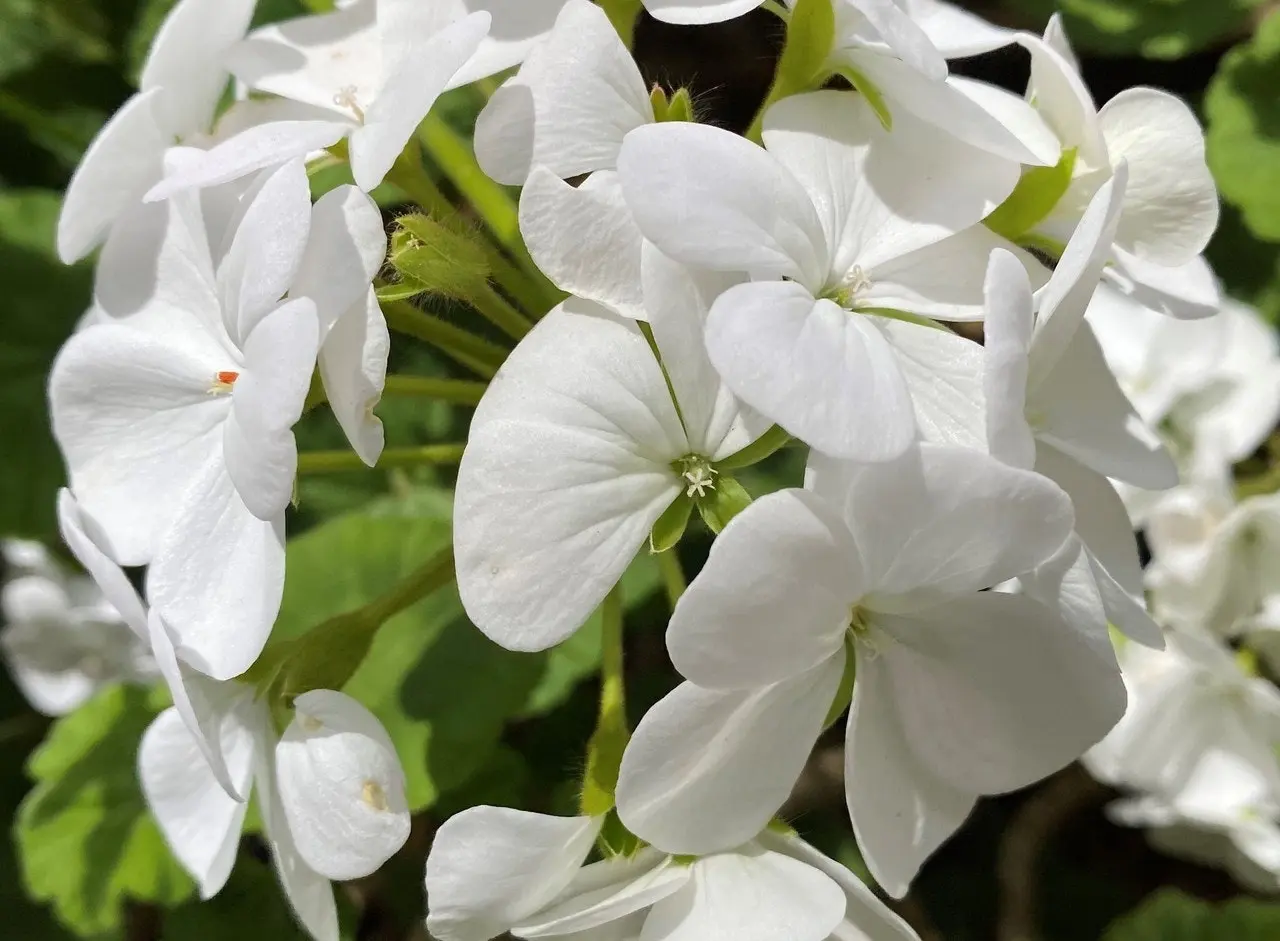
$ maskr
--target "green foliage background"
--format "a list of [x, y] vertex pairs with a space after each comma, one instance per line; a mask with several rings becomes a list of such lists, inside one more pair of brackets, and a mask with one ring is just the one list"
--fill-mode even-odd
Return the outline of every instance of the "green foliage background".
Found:
[[[282, 941], [303, 937], [288, 914], [261, 843], [248, 835], [230, 885], [214, 900], [201, 905], [145, 812], [132, 765], [138, 738], [164, 698], [144, 690], [108, 689], [74, 714], [53, 724], [29, 711], [5, 676], [0, 676], [0, 813], [14, 819], [12, 839], [0, 843], [0, 937], [37, 941], [83, 938], [99, 941]], [[452, 589], [420, 602], [387, 623], [345, 688], [377, 713], [396, 742], [407, 771], [416, 827], [407, 847], [376, 876], [340, 890], [345, 938], [361, 941], [422, 939], [422, 865], [434, 828], [451, 813], [481, 801], [572, 813], [586, 740], [594, 719], [600, 624], [595, 620], [563, 647], [537, 656], [498, 650], [468, 624]], [[0, 0], [0, 534], [53, 540], [53, 496], [63, 472], [48, 429], [43, 388], [51, 359], [90, 301], [91, 266], [63, 267], [51, 252], [60, 191], [97, 128], [130, 93], [151, 36], [173, 0]], [[926, 868], [905, 912], [929, 941], [1012, 940], [1016, 907], [1034, 896], [1034, 920], [1045, 941], [1273, 941], [1280, 938], [1280, 906], [1261, 900], [1223, 901], [1241, 892], [1224, 875], [1156, 856], [1138, 834], [1110, 827], [1100, 814], [1107, 794], [1070, 771], [1031, 793], [984, 803], [963, 833]], [[1099, 101], [1132, 84], [1155, 84], [1181, 94], [1200, 110], [1226, 212], [1210, 255], [1229, 292], [1280, 318], [1280, 17], [1269, 0], [1005, 0], [968, 5], [1004, 24], [1038, 29], [1055, 8], [1063, 14]], [[276, 636], [285, 639], [377, 598], [449, 542], [449, 475], [419, 469], [307, 478], [291, 525], [286, 596]], [[775, 42], [769, 17], [750, 17], [713, 29], [679, 32], [642, 22], [636, 52], [650, 78], [692, 84], [698, 104], [724, 123], [745, 125], [768, 84]], [[655, 565], [642, 555], [625, 579], [633, 714], [675, 683], [660, 644], [667, 611]], [[397, 446], [463, 440], [467, 411], [414, 399], [387, 400], [379, 410]], [[838, 797], [817, 773], [788, 809], [800, 830], [855, 868], [860, 867]], [[1085, 797], [1068, 827], [1042, 836], [1031, 873], [1010, 871], [1010, 842], [1060, 792]], [[1003, 52], [958, 69], [1018, 87], [1026, 65]], [[451, 371], [425, 349], [397, 344], [393, 371], [446, 377]], [[303, 448], [342, 447], [337, 425], [320, 409], [299, 428]], [[304, 0], [261, 0], [260, 22], [305, 12]], [[478, 103], [462, 92], [446, 102], [450, 121], [465, 131]], [[706, 538], [680, 546], [687, 572], [694, 572], [706, 550]], [[341, 172], [316, 176], [317, 189], [337, 185]], [[390, 213], [397, 210], [397, 192], [378, 193]], [[435, 311], [448, 319], [462, 315], [442, 302]]]

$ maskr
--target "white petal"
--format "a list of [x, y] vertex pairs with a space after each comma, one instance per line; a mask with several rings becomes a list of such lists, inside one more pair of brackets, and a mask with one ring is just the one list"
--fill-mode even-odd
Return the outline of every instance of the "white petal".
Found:
[[1101, 132], [1093, 99], [1070, 55], [1066, 55], [1049, 40], [1057, 22], [1056, 17], [1050, 21], [1045, 40], [1024, 31], [1017, 34], [1014, 39], [1031, 53], [1031, 76], [1026, 96], [1059, 139], [1064, 150], [1078, 149], [1078, 157], [1087, 167], [1109, 166], [1106, 144]]
[[1028, 410], [1035, 417], [1037, 437], [1100, 473], [1149, 490], [1167, 489], [1178, 482], [1178, 469], [1157, 434], [1145, 425], [1118, 385], [1088, 324], [1082, 324], [1048, 376], [1041, 379], [1028, 397]]
[[166, 620], [178, 642], [178, 655], [196, 669], [216, 679], [229, 679], [245, 671], [260, 655], [280, 607], [284, 579], [284, 520], [263, 521], [253, 516], [238, 495], [224, 467], [214, 460], [201, 477], [192, 483], [172, 519], [172, 529], [162, 541], [147, 574], [147, 597]]
[[921, 864], [961, 825], [975, 804], [975, 796], [944, 782], [921, 765], [908, 749], [883, 658], [863, 658], [855, 684], [845, 747], [845, 788], [850, 817], [862, 856], [875, 880], [893, 898], [903, 897]]
[[1002, 173], [1002, 179], [1014, 178], [1006, 194], [1016, 185], [1020, 164], [1037, 165], [1042, 163], [1041, 158], [994, 114], [963, 91], [951, 85], [950, 80], [938, 81], [927, 78], [896, 58], [863, 48], [850, 57], [855, 68], [873, 83], [885, 99], [892, 115], [894, 133], [898, 132], [903, 117], [912, 117], [932, 128], [939, 146], [959, 150], [970, 163], [981, 161], [989, 166], [989, 173]]
[[856, 933], [852, 934], [838, 930], [832, 934], [839, 941], [920, 941], [913, 929], [882, 902], [863, 881], [838, 862], [826, 856], [797, 836], [766, 830], [757, 840], [765, 848], [791, 856], [825, 873], [840, 886], [846, 897], [844, 923]]
[[225, 426], [224, 449], [227, 471], [249, 511], [260, 519], [269, 520], [282, 514], [290, 501], [296, 477], [297, 451], [292, 429], [301, 416], [317, 356], [319, 327], [312, 302], [306, 297], [284, 303], [258, 322], [245, 342], [245, 371], [236, 379], [232, 393], [232, 413]]
[[532, 51], [517, 75], [494, 93], [476, 120], [475, 151], [479, 164], [491, 178], [509, 185], [522, 185], [533, 166], [544, 166], [560, 179], [615, 168], [622, 140], [628, 131], [654, 120], [646, 85], [631, 55], [602, 9], [586, 0], [572, 0], [564, 6], [550, 35]]
[[436, 833], [427, 863], [428, 931], [440, 941], [486, 941], [507, 931], [549, 903], [569, 885], [590, 851], [603, 821], [588, 817], [556, 817], [508, 808], [481, 806], [470, 808], [450, 818]]
[[[138, 770], [144, 796], [171, 849], [188, 872], [197, 880], [202, 898], [210, 898], [223, 888], [235, 860], [247, 805], [228, 796], [212, 774], [191, 733], [175, 709], [168, 709], [157, 717], [143, 735], [138, 753]], [[252, 782], [252, 741], [240, 738], [228, 758], [237, 784], [247, 795]]]
[[714, 302], [707, 321], [706, 340], [709, 357], [726, 383], [741, 400], [814, 448], [834, 456], [870, 461], [889, 460], [901, 454], [915, 437], [914, 413], [905, 380], [886, 339], [864, 315], [846, 311], [830, 300], [817, 300], [800, 284], [789, 282], [755, 282], [730, 288]]
[[908, 322], [877, 317], [872, 322], [884, 334], [890, 345], [910, 391], [920, 435], [924, 440], [939, 444], [952, 444], [984, 451], [986, 447], [983, 389], [982, 346], [947, 330]]
[[277, 305], [292, 283], [301, 262], [311, 222], [310, 189], [302, 160], [292, 160], [270, 175], [253, 198], [240, 222], [228, 251], [218, 268], [218, 285], [227, 331], [238, 346], [242, 346], [259, 322]]
[[77, 502], [71, 491], [64, 488], [59, 491], [57, 505], [59, 528], [64, 541], [72, 554], [91, 576], [107, 600], [139, 639], [147, 641], [149, 633], [146, 613], [141, 599], [125, 573], [107, 554], [103, 547], [108, 542], [99, 525]]
[[962, 93], [1004, 126], [1035, 159], [1033, 165], [1054, 166], [1060, 158], [1062, 146], [1056, 135], [1043, 118], [1026, 99], [986, 82], [953, 76], [947, 80], [951, 88]]
[[1069, 499], [1058, 487], [1036, 473], [1011, 468], [980, 452], [923, 444], [895, 462], [862, 467], [853, 477], [844, 511], [863, 560], [873, 599], [907, 595], [918, 601], [985, 589], [1027, 571], [1056, 553], [1071, 532], [1073, 516]]
[[370, 287], [363, 298], [338, 319], [328, 334], [319, 353], [319, 368], [330, 407], [356, 453], [369, 467], [376, 465], [386, 441], [382, 423], [372, 411], [384, 390], [390, 346], [390, 335], [375, 292]]
[[857, 305], [864, 309], [890, 309], [943, 320], [960, 322], [981, 320], [984, 316], [983, 274], [991, 252], [999, 250], [1018, 257], [1025, 268], [1044, 270], [1031, 257], [1011, 243], [982, 225], [976, 225], [934, 243], [864, 271], [872, 284], [857, 295]]
[[171, 141], [157, 119], [159, 90], [137, 93], [125, 103], [98, 133], [81, 160], [68, 185], [58, 222], [57, 242], [59, 257], [69, 264], [87, 255], [103, 238], [116, 219], [141, 199], [146, 190], [159, 179], [163, 170], [163, 152]]
[[1013, 31], [995, 25], [946, 0], [907, 0], [906, 6], [907, 12], [926, 34], [942, 54], [948, 59], [976, 55], [1003, 47], [1015, 41], [1015, 35]]
[[1103, 276], [1105, 280], [1145, 306], [1179, 319], [1198, 319], [1212, 316], [1222, 306], [1222, 293], [1216, 277], [1204, 257], [1199, 256], [1184, 264], [1172, 267], [1152, 263], [1118, 248]]
[[346, 136], [352, 129], [350, 122], [311, 120], [281, 120], [253, 126], [223, 141], [196, 159], [188, 161], [149, 190], [144, 197], [147, 201], [159, 201], [184, 190], [203, 189], [242, 178], [258, 170], [279, 165], [333, 145]]
[[315, 304], [320, 321], [322, 340], [342, 315], [358, 304], [362, 304], [386, 256], [387, 242], [380, 210], [369, 197], [354, 186], [341, 186], [324, 195], [312, 208], [310, 234], [305, 251], [290, 290], [290, 297], [309, 297]]
[[1061, 621], [1057, 613], [1026, 597], [985, 591], [914, 613], [911, 617], [877, 616], [874, 622], [897, 641], [882, 651], [884, 667], [907, 745], [922, 765], [957, 789], [976, 794], [1001, 793], [1023, 787], [1065, 766], [1102, 738], [1124, 713], [1126, 695], [1113, 655]]
[[706, 319], [713, 300], [739, 279], [731, 275], [686, 267], [662, 254], [652, 243], [644, 242], [641, 254], [641, 276], [647, 319], [677, 401], [691, 450], [717, 460], [743, 448], [772, 425], [742, 406], [724, 384], [708, 358], [704, 336]]
[[762, 497], [734, 518], [714, 542], [707, 563], [677, 604], [667, 631], [667, 645], [677, 672], [707, 689], [748, 689], [791, 678], [814, 668], [840, 651], [853, 604], [865, 591], [858, 552], [837, 509], [804, 490], [783, 490]]
[[815, 291], [822, 288], [827, 276], [827, 253], [823, 227], [806, 192], [793, 176], [766, 151], [725, 130], [685, 121], [640, 127], [627, 135], [617, 161], [625, 197], [641, 232], [667, 255], [684, 262], [723, 271], [749, 272], [758, 277], [788, 277], [798, 279]]
[[456, 16], [465, 11], [488, 11], [493, 15], [494, 27], [475, 54], [459, 71], [450, 83], [450, 88], [457, 88], [475, 81], [493, 76], [521, 63], [552, 29], [566, 0], [461, 0], [451, 0], [452, 15]]
[[519, 225], [529, 251], [539, 268], [562, 290], [603, 305], [622, 315], [637, 320], [646, 320], [640, 277], [641, 246], [643, 239], [626, 204], [616, 173], [596, 172], [576, 188], [572, 187], [546, 168], [535, 166], [520, 194]]
[[760, 5], [761, 0], [644, 0], [645, 9], [657, 20], [678, 25], [701, 25], [726, 21], [740, 16]]
[[[885, 263], [975, 225], [1010, 193], [1018, 180], [1017, 164], [981, 154], [907, 115], [887, 133], [863, 96], [833, 90], [789, 97], [768, 109], [763, 137], [769, 151], [802, 184], [816, 208], [831, 255], [827, 275], [841, 279], [857, 264], [867, 273]], [[816, 291], [830, 286], [805, 284]]]
[[380, 184], [420, 124], [455, 74], [476, 51], [489, 30], [490, 16], [484, 12], [473, 14], [446, 28], [387, 64], [387, 79], [374, 100], [365, 111], [363, 125], [350, 133], [350, 163], [356, 184], [367, 192]]
[[1052, 447], [1040, 443], [1036, 452], [1036, 470], [1053, 480], [1070, 496], [1075, 507], [1075, 525], [1077, 533], [1099, 563], [1130, 596], [1140, 600], [1143, 595], [1142, 569], [1139, 558], [1137, 540], [1118, 494], [1106, 478]]
[[746, 691], [707, 691], [685, 682], [645, 714], [624, 754], [617, 791], [618, 814], [629, 830], [660, 849], [673, 853], [705, 854], [736, 847], [761, 831], [791, 792], [816, 741], [841, 681], [846, 659], [842, 651], [811, 671], [772, 686]]
[[1127, 183], [1127, 172], [1122, 165], [1112, 178], [1100, 188], [1088, 205], [1049, 280], [1038, 294], [1038, 315], [1030, 353], [1030, 376], [1032, 385], [1050, 373], [1082, 322], [1109, 256], [1116, 228], [1120, 220]]
[[620, 577], [656, 520], [682, 489], [671, 462], [687, 454], [688, 447], [658, 363], [635, 324], [584, 302], [569, 302], [544, 317], [505, 362], [476, 411], [458, 476], [454, 530], [459, 590], [469, 616], [489, 637], [514, 650], [544, 649], [564, 639], [582, 624]]
[[1123, 159], [1129, 163], [1130, 181], [1116, 241], [1118, 246], [1148, 260], [1171, 266], [1186, 263], [1202, 252], [1218, 223], [1219, 207], [1216, 187], [1206, 164], [1203, 132], [1190, 107], [1171, 94], [1150, 88], [1131, 88], [1120, 93], [1100, 110], [1099, 120], [1113, 164]]
[[[597, 941], [617, 937], [609, 928], [611, 923], [625, 921], [681, 889], [692, 879], [691, 868], [646, 846], [633, 857], [606, 859], [584, 867], [560, 896], [547, 908], [535, 913], [530, 923], [517, 926], [511, 933], [521, 938], [568, 937], [577, 941]], [[630, 936], [622, 935], [628, 941], [638, 941], [638, 933]], [[603, 929], [601, 934], [590, 933], [598, 929]]]
[[1028, 358], [1035, 321], [1031, 286], [1024, 267], [1015, 257], [1005, 251], [992, 252], [986, 275], [984, 341], [985, 364], [983, 386], [986, 405], [986, 436], [990, 454], [1010, 466], [1026, 469], [1032, 468], [1035, 456], [1035, 440], [1025, 414], [1029, 365]]
[[155, 35], [139, 81], [141, 90], [164, 89], [159, 101], [166, 131], [179, 137], [208, 130], [229, 78], [224, 62], [227, 52], [244, 37], [256, 6], [255, 0], [183, 0], [171, 10]]
[[310, 868], [299, 854], [285, 815], [276, 781], [270, 743], [265, 736], [260, 741], [255, 765], [265, 834], [270, 844], [275, 867], [287, 900], [296, 918], [316, 941], [339, 941], [339, 925], [337, 907], [331, 882]]
[[678, 892], [655, 904], [644, 926], [640, 941], [772, 941], [784, 937], [791, 941], [825, 941], [842, 920], [845, 912], [845, 896], [840, 886], [821, 870], [782, 854], [745, 846], [740, 850], [705, 857], [692, 864], [692, 880]]
[[[229, 688], [232, 684], [218, 683], [188, 668], [177, 657], [174, 638], [160, 613], [152, 610], [149, 619], [149, 642], [157, 666], [170, 692], [174, 707], [184, 723], [214, 778], [227, 794], [237, 801], [248, 801], [248, 788], [234, 776], [229, 765], [230, 756], [224, 746], [222, 731], [235, 696]], [[226, 745], [236, 747], [233, 738], [229, 735]]]
[[948, 70], [944, 56], [917, 22], [911, 11], [906, 10], [898, 0], [852, 0], [852, 5], [864, 16], [893, 54], [913, 69], [932, 80], [939, 81], [945, 78]]
[[295, 715], [275, 749], [276, 779], [285, 816], [300, 856], [314, 871], [335, 881], [347, 881], [372, 874], [402, 847], [409, 834], [410, 817], [404, 794], [404, 776], [394, 745], [376, 717], [354, 699], [332, 690], [313, 690], [294, 699]]
[[88, 514], [100, 524], [106, 553], [124, 565], [144, 564], [152, 558], [159, 540], [172, 523], [176, 509], [193, 476], [219, 457], [222, 425], [230, 403], [209, 393], [219, 371], [234, 367], [215, 342], [199, 343], [200, 329], [177, 311], [170, 312], [176, 325], [190, 327], [189, 342], [182, 347], [149, 332], [117, 324], [98, 325], [73, 336], [59, 353], [50, 377], [50, 404], [54, 433], [68, 464], [73, 490]]

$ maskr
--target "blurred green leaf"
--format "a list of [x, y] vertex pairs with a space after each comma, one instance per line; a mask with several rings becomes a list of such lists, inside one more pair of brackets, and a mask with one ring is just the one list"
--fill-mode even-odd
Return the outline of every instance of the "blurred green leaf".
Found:
[[0, 503], [0, 533], [40, 537], [54, 532], [54, 503], [56, 491], [63, 481], [62, 461], [50, 431], [45, 392], [47, 374], [54, 356], [89, 303], [92, 276], [86, 267], [65, 268], [51, 253], [60, 197], [44, 190], [0, 192], [0, 282], [5, 288], [0, 307], [5, 327], [0, 343], [0, 437], [9, 449], [0, 471], [0, 489], [6, 495]]
[[1271, 15], [1250, 42], [1236, 47], [1224, 58], [1208, 90], [1206, 100], [1208, 161], [1224, 198], [1239, 207], [1248, 228], [1259, 237], [1280, 242], [1280, 98], [1275, 93], [1280, 84], [1280, 16]]
[[1016, 0], [1015, 5], [1045, 20], [1054, 11], [1062, 13], [1070, 40], [1080, 50], [1114, 56], [1139, 55], [1154, 59], [1178, 59], [1215, 44], [1228, 41], [1247, 29], [1251, 14], [1264, 0]]
[[1163, 890], [1152, 896], [1137, 909], [1112, 925], [1104, 936], [1103, 941], [1274, 941], [1280, 937], [1280, 905], [1241, 897], [1218, 907], [1175, 890]]
[[115, 53], [109, 40], [109, 23], [96, 5], [79, 0], [0, 0], [0, 79], [32, 66], [46, 54], [56, 54], [64, 58], [82, 62], [108, 62], [114, 59]]
[[191, 896], [194, 886], [167, 849], [157, 827], [147, 813], [135, 770], [135, 757], [141, 735], [156, 713], [148, 691], [116, 686], [101, 693], [77, 711], [55, 723], [44, 743], [31, 754], [27, 770], [36, 783], [21, 805], [16, 819], [15, 832], [24, 882], [31, 897], [52, 904], [58, 918], [85, 938], [120, 928], [126, 899], [173, 906]]

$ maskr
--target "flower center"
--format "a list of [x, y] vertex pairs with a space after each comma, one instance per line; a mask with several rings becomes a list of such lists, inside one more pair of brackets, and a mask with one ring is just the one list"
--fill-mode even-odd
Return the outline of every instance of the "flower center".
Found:
[[348, 85], [339, 90], [333, 97], [333, 102], [336, 106], [349, 109], [362, 124], [365, 119], [365, 114], [358, 102], [357, 94], [358, 90], [355, 85]]
[[240, 374], [235, 371], [220, 371], [215, 374], [214, 381], [208, 390], [208, 394], [213, 395], [220, 395], [230, 393]]
[[715, 491], [715, 478], [719, 473], [704, 456], [691, 454], [674, 461], [673, 467], [686, 483], [685, 497], [690, 498], [703, 498], [708, 491]]
[[856, 647], [866, 651], [867, 655], [873, 659], [881, 654], [891, 642], [889, 635], [875, 625], [870, 612], [859, 604], [854, 604], [851, 609], [848, 631]]
[[832, 298], [843, 307], [850, 309], [856, 308], [860, 296], [873, 286], [873, 282], [861, 266], [855, 265], [841, 280], [836, 286], [832, 293]]

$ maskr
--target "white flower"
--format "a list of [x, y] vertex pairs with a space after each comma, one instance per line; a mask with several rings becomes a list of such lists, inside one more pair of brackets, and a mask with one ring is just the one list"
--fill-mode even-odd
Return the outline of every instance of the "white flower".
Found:
[[[548, 37], [533, 49], [518, 73], [494, 93], [476, 121], [475, 152], [482, 169], [498, 182], [523, 186], [520, 201], [520, 227], [531, 256], [554, 283], [569, 293], [601, 303], [628, 317], [644, 319], [640, 269], [641, 237], [624, 202], [614, 169], [625, 133], [656, 120], [648, 91], [634, 60], [602, 9], [586, 0], [568, 0]], [[592, 173], [579, 187], [569, 186], [563, 179]]]
[[102, 527], [110, 557], [125, 565], [148, 564], [147, 597], [177, 634], [186, 661], [217, 679], [236, 676], [257, 659], [278, 609], [283, 583], [283, 524], [296, 473], [296, 447], [291, 428], [300, 416], [320, 341], [314, 302], [305, 298], [280, 303], [302, 261], [311, 215], [308, 185], [300, 161], [273, 172], [246, 206], [230, 247], [215, 270], [197, 197], [172, 200], [154, 301], [122, 322], [89, 327], [73, 336], [58, 355], [49, 384], [54, 431], [68, 463], [73, 492]]
[[846, 746], [846, 789], [855, 833], [872, 873], [891, 895], [900, 896], [921, 863], [961, 824], [978, 795], [1017, 789], [1065, 765], [1103, 736], [1123, 712], [1123, 690], [1113, 656], [1062, 622], [1052, 610], [1024, 597], [981, 591], [1048, 560], [1065, 541], [1073, 525], [1069, 501], [1052, 483], [1030, 472], [1009, 468], [976, 451], [922, 445], [895, 462], [858, 466], [818, 460], [811, 469], [810, 490], [786, 490], [758, 499], [717, 538], [707, 564], [678, 604], [667, 635], [676, 668], [690, 680], [645, 714], [624, 756], [617, 793], [620, 818], [634, 833], [669, 852], [710, 852], [740, 843], [765, 825], [789, 793], [833, 704], [850, 655], [857, 660]]
[[233, 866], [250, 792], [256, 785], [266, 835], [281, 883], [297, 918], [317, 941], [337, 941], [337, 911], [329, 879], [315, 865], [350, 879], [371, 874], [402, 845], [408, 833], [409, 815], [403, 804], [402, 773], [384, 729], [364, 707], [338, 692], [319, 690], [298, 697], [299, 711], [285, 737], [278, 741], [267, 706], [253, 687], [232, 681], [208, 684], [207, 717], [213, 743], [240, 797], [233, 797], [219, 784], [197, 742], [174, 708], [161, 713], [144, 734], [137, 761], [145, 798], [173, 852], [198, 883], [203, 899], [219, 893]]
[[294, 699], [295, 715], [275, 749], [276, 777], [286, 818], [301, 857], [316, 871], [333, 880], [350, 880], [370, 874], [403, 845], [409, 834], [410, 821], [404, 793], [404, 776], [393, 742], [375, 716], [350, 697], [328, 690], [314, 690]]
[[415, 0], [363, 0], [332, 12], [302, 17], [260, 29], [230, 54], [230, 69], [249, 89], [270, 93], [310, 109], [298, 119], [261, 125], [227, 140], [150, 190], [147, 199], [161, 199], [188, 188], [202, 188], [244, 175], [248, 170], [292, 159], [347, 138], [355, 183], [367, 192], [380, 184], [442, 92], [516, 65], [552, 26], [564, 0], [535, 0], [517, 5], [474, 0], [422, 3]]
[[543, 318], [507, 359], [476, 410], [458, 477], [453, 520], [459, 591], [470, 618], [487, 635], [509, 649], [544, 649], [566, 638], [582, 624], [619, 579], [661, 514], [700, 478], [704, 482], [716, 462], [744, 448], [768, 426], [743, 412], [712, 370], [701, 345], [701, 325], [709, 302], [726, 279], [696, 275], [647, 246], [644, 271], [648, 318], [662, 361], [661, 365], [636, 324], [582, 300], [570, 299]]
[[106, 684], [150, 682], [156, 675], [156, 665], [149, 655], [144, 637], [138, 636], [90, 578], [65, 573], [38, 543], [17, 544], [5, 539], [5, 556], [18, 572], [0, 588], [0, 611], [6, 624], [0, 632], [0, 649], [16, 684], [33, 707], [46, 715], [59, 716], [72, 712]]
[[68, 264], [91, 252], [123, 213], [134, 207], [162, 173], [164, 152], [176, 139], [197, 138], [210, 130], [218, 103], [229, 77], [223, 61], [228, 52], [245, 34], [255, 7], [255, 0], [182, 0], [170, 12], [155, 37], [140, 79], [140, 89], [99, 132], [82, 159], [69, 184], [60, 215], [57, 240], [59, 255]]
[[1153, 490], [1175, 485], [1178, 471], [1157, 436], [1144, 425], [1116, 382], [1084, 317], [1103, 268], [1119, 220], [1125, 184], [1124, 164], [1094, 197], [1047, 285], [1039, 293], [1037, 310], [1023, 264], [1004, 251], [994, 251], [988, 269], [984, 389], [990, 453], [1011, 466], [1037, 470], [1054, 480], [1073, 498], [1077, 528], [1096, 578], [1107, 618], [1142, 642], [1160, 645], [1160, 631], [1145, 613], [1141, 567], [1127, 512], [1106, 477], [1116, 477]]
[[491, 807], [475, 807], [454, 817], [439, 830], [427, 864], [428, 930], [442, 941], [486, 941], [504, 932], [528, 939], [557, 937], [634, 939], [642, 936], [680, 941], [818, 941], [871, 938], [881, 941], [914, 941], [916, 935], [847, 870], [794, 836], [766, 832], [734, 849], [693, 860], [673, 858], [649, 847], [630, 857], [614, 857], [582, 866], [601, 823], [588, 817], [562, 818]]
[[[770, 110], [765, 126], [766, 151], [726, 131], [700, 125], [671, 123], [639, 128], [627, 136], [619, 161], [624, 195], [641, 231], [665, 253], [684, 262], [718, 270], [747, 272], [753, 279], [717, 297], [707, 321], [707, 352], [726, 383], [742, 400], [817, 449], [836, 456], [885, 461], [901, 453], [915, 437], [916, 422], [902, 362], [878, 312], [887, 310], [956, 321], [981, 317], [980, 271], [993, 247], [1008, 244], [977, 223], [1016, 184], [1017, 165], [991, 157], [911, 121], [898, 122], [891, 134], [882, 128], [862, 96], [830, 91], [787, 98]], [[922, 324], [897, 322], [893, 327], [925, 362], [949, 356], [954, 335]]]
[[907, 13], [926, 35], [942, 55], [949, 59], [971, 56], [995, 50], [1014, 42], [1016, 34], [1012, 31], [992, 24], [957, 5], [943, 0], [905, 0], [904, 6]]
[[1072, 184], [1047, 218], [1037, 225], [1036, 232], [1065, 243], [1095, 193], [1111, 176], [1122, 161], [1128, 164], [1129, 179], [1115, 241], [1116, 249], [1162, 266], [1175, 267], [1193, 262], [1206, 245], [1217, 224], [1219, 212], [1217, 191], [1205, 161], [1203, 131], [1189, 107], [1175, 96], [1141, 86], [1123, 91], [1098, 110], [1080, 77], [1058, 17], [1053, 17], [1043, 39], [1020, 33], [1018, 39], [1032, 54], [1032, 74], [1027, 96], [1060, 139], [1063, 151], [1076, 150]]

